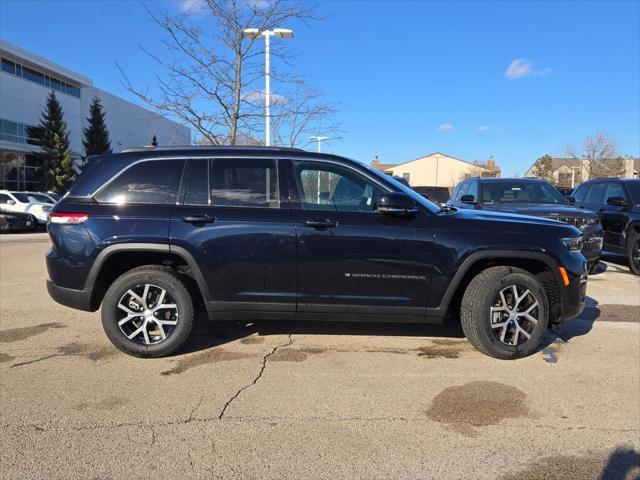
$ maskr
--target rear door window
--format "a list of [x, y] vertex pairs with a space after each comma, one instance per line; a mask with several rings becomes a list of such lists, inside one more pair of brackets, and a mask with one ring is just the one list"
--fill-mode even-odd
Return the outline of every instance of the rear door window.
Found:
[[605, 202], [612, 197], [621, 197], [626, 199], [626, 195], [623, 187], [621, 183], [616, 182], [612, 182], [608, 184], [605, 196]]
[[273, 159], [241, 159], [215, 159], [211, 161], [210, 175], [211, 195], [211, 204], [215, 206], [238, 207], [280, 208], [280, 198], [277, 161]]
[[127, 204], [153, 204], [160, 205], [175, 204], [182, 176], [185, 160], [152, 160], [135, 164], [126, 170], [99, 192], [95, 197], [98, 202], [104, 203]]

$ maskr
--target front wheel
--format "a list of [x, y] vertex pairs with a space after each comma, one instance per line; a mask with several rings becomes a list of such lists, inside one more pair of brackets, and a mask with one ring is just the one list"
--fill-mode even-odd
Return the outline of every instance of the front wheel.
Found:
[[486, 269], [479, 274], [470, 282], [463, 296], [461, 308], [461, 322], [464, 333], [472, 345], [482, 353], [500, 359], [512, 359], [526, 356], [534, 352], [539, 347], [548, 325], [549, 309], [546, 293], [537, 278], [529, 272], [515, 267], [500, 266]]
[[630, 233], [627, 243], [627, 253], [630, 269], [635, 275], [640, 275], [640, 232], [634, 231]]
[[182, 346], [190, 333], [194, 322], [194, 309], [191, 297], [182, 281], [168, 267], [156, 266], [145, 266], [130, 270], [116, 279], [106, 292], [102, 305], [101, 313], [103, 328], [108, 338], [119, 350], [130, 355], [140, 357], [161, 357], [169, 355]]

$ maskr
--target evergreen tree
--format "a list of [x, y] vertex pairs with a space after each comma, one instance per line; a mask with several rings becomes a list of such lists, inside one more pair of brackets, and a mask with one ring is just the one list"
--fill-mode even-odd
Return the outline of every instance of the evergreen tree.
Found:
[[533, 167], [532, 172], [534, 176], [551, 182], [553, 179], [553, 172], [552, 157], [548, 154], [541, 157], [536, 160]]
[[45, 160], [46, 178], [46, 189], [63, 194], [76, 177], [72, 167], [72, 162], [69, 141], [69, 135], [66, 122], [64, 121], [62, 108], [52, 90], [48, 97], [44, 112], [43, 112], [40, 124], [35, 130], [39, 136], [39, 140], [43, 149], [42, 154]]
[[98, 97], [94, 95], [90, 109], [90, 113], [87, 119], [89, 126], [83, 129], [83, 145], [85, 152], [85, 156], [105, 154], [112, 152], [108, 130], [105, 121], [105, 113]]

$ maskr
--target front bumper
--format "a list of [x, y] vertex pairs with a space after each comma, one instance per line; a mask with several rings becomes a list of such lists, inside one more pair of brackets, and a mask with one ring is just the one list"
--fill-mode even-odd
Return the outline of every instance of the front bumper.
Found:
[[600, 258], [603, 244], [603, 231], [602, 226], [599, 224], [583, 227], [582, 231], [583, 242], [582, 253], [588, 261], [590, 265], [598, 262]]
[[558, 282], [559, 290], [559, 296], [556, 300], [560, 302], [560, 308], [558, 314], [552, 321], [556, 323], [562, 322], [573, 318], [581, 314], [585, 305], [588, 274], [588, 262], [584, 256], [580, 253], [568, 253], [562, 260], [560, 264], [566, 273], [568, 284], [567, 285], [561, 275]]

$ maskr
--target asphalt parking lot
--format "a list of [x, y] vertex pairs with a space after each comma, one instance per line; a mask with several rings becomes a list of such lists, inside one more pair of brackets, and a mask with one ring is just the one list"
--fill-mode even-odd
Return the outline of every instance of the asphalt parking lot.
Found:
[[103, 334], [98, 313], [78, 312], [55, 304], [46, 293], [43, 255], [50, 245], [46, 234], [0, 236], [0, 478], [334, 478], [540, 479], [547, 478], [640, 479], [640, 278], [630, 274], [621, 259], [608, 256], [588, 285], [589, 305], [580, 318], [568, 322], [559, 336], [549, 333], [542, 351], [519, 361], [497, 361], [477, 353], [455, 329], [429, 326], [250, 323], [215, 325], [202, 322], [185, 352], [168, 359], [139, 360], [115, 351]]

